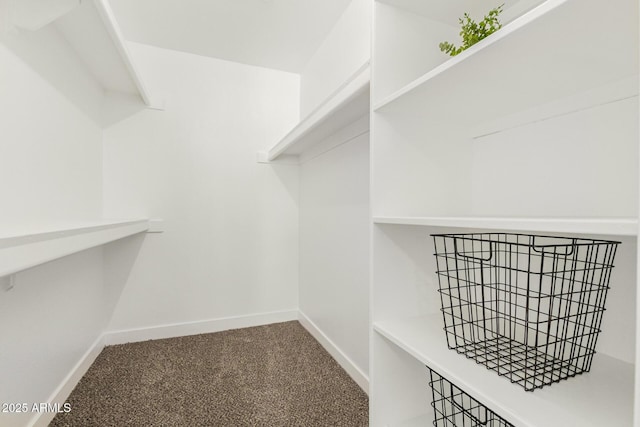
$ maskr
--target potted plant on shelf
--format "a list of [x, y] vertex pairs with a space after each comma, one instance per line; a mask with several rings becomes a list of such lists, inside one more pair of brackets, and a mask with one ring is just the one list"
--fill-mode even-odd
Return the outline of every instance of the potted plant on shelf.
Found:
[[466, 13], [459, 20], [461, 27], [460, 35], [462, 38], [462, 44], [458, 47], [451, 43], [446, 41], [439, 44], [440, 50], [445, 53], [451, 56], [455, 56], [490, 35], [499, 30], [502, 26], [499, 20], [500, 13], [502, 13], [504, 4], [489, 11], [480, 22], [476, 22]]

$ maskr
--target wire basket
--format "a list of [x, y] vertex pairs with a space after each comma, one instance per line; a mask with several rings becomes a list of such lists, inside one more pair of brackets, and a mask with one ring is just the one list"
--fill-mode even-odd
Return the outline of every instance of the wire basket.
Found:
[[476, 234], [433, 234], [444, 326], [448, 347], [479, 363], [531, 391], [590, 370], [602, 319], [613, 262], [619, 242], [599, 240], [502, 233], [480, 233]]
[[429, 384], [432, 391], [432, 406], [434, 410], [434, 418], [433, 425], [437, 427], [514, 427], [513, 425], [502, 418], [452, 383], [427, 366], [430, 374], [430, 379]]

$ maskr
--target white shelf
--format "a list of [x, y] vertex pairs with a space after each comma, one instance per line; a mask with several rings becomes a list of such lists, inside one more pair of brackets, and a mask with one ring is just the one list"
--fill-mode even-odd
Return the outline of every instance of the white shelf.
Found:
[[306, 150], [342, 129], [368, 113], [370, 105], [370, 69], [367, 62], [343, 85], [331, 96], [288, 133], [266, 153], [267, 161], [272, 161], [284, 155], [298, 156]]
[[0, 234], [0, 278], [71, 254], [95, 247], [139, 233], [147, 231], [149, 227], [149, 221], [145, 219], [139, 220], [115, 221], [104, 221], [72, 225], [46, 229]]
[[442, 315], [432, 315], [410, 319], [374, 322], [374, 330], [422, 363], [429, 366], [516, 426], [523, 427], [556, 427], [579, 426], [583, 427], [620, 426], [631, 426], [633, 415], [633, 392], [634, 366], [599, 353], [595, 356], [591, 372], [527, 393], [520, 386], [512, 384], [506, 379], [447, 348], [445, 336], [442, 330]]
[[502, 218], [480, 217], [373, 217], [374, 223], [380, 224], [414, 225], [440, 227], [454, 227], [484, 229], [509, 230], [538, 232], [592, 234], [622, 236], [638, 236], [638, 220], [633, 218]]
[[79, 6], [56, 21], [55, 25], [69, 43], [80, 56], [101, 85], [107, 90], [123, 93], [138, 94], [146, 105], [150, 106], [152, 101], [140, 74], [135, 65], [127, 48], [124, 38], [109, 4], [107, 0], [88, 0], [82, 2]]
[[[628, 37], [636, 33], [637, 3], [624, 0], [614, 0], [604, 11], [599, 0], [548, 0], [514, 20], [497, 32], [455, 57], [443, 63], [374, 105], [375, 112], [390, 112], [402, 105], [400, 111], [415, 110], [430, 124], [470, 126], [520, 111], [637, 74], [638, 66], [637, 37]], [[567, 30], [567, 22], [571, 22], [571, 31]], [[598, 31], [593, 31], [594, 22], [598, 27]]]

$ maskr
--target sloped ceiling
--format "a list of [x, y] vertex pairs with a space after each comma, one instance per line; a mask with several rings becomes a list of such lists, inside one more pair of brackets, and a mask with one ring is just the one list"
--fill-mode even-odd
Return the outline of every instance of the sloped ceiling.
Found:
[[351, 0], [111, 0], [111, 4], [124, 35], [127, 40], [231, 61], [292, 72], [300, 72], [327, 35], [348, 5]]

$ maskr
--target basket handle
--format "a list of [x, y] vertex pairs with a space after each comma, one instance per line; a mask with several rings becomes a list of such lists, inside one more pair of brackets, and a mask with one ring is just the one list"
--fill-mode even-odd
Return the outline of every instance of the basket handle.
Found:
[[488, 258], [477, 257], [472, 255], [467, 255], [459, 252], [458, 249], [458, 244], [457, 246], [458, 237], [454, 238], [454, 250], [456, 255], [462, 257], [487, 262], [491, 260], [493, 255], [493, 250], [494, 242], [489, 241], [489, 254]]
[[564, 246], [568, 248], [567, 253], [558, 253], [554, 251], [554, 254], [565, 256], [569, 256], [573, 254], [577, 243], [577, 238], [572, 238], [572, 243], [569, 245], [535, 245], [535, 236], [531, 236], [533, 237], [531, 245], [531, 248], [535, 251], [539, 253], [544, 252], [544, 248], [554, 247], [555, 248]]
[[[540, 253], [544, 252], [544, 249], [552, 247], [554, 248], [563, 247], [563, 246], [568, 248], [566, 252], [562, 253], [554, 252], [555, 254], [565, 256], [569, 256], [573, 255], [575, 249], [577, 244], [577, 239], [572, 237], [572, 243], [565, 245], [560, 244], [540, 245], [535, 244], [535, 236], [531, 236], [533, 237], [530, 247], [536, 252]], [[462, 257], [475, 260], [487, 262], [491, 260], [493, 255], [494, 249], [494, 244], [497, 242], [488, 241], [489, 245], [489, 254], [487, 258], [480, 257], [472, 255], [462, 254], [458, 249], [458, 237], [454, 237], [454, 250], [456, 255]]]

